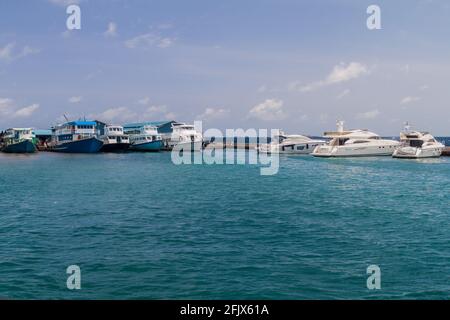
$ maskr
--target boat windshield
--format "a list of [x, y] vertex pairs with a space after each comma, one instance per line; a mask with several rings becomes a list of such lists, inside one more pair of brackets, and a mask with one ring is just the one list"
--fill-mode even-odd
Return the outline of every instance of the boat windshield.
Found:
[[425, 141], [419, 140], [410, 140], [409, 143], [410, 146], [413, 147], [419, 148], [422, 147], [422, 146], [424, 142]]

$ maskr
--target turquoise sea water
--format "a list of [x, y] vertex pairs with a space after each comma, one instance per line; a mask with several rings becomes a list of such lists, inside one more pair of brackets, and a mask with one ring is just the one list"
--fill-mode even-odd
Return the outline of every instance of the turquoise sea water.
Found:
[[[417, 161], [397, 160], [389, 158], [319, 159], [307, 156], [281, 156], [279, 174], [272, 176], [261, 176], [257, 165], [173, 165], [169, 153], [145, 153], [78, 155], [40, 153], [32, 156], [0, 155], [0, 298], [161, 299], [165, 298], [218, 299], [347, 299], [416, 298], [447, 299], [450, 295], [450, 158]], [[369, 291], [366, 286], [366, 267], [372, 263], [381, 267], [381, 290]], [[73, 264], [80, 265], [82, 290], [71, 291], [66, 288], [66, 268]]]

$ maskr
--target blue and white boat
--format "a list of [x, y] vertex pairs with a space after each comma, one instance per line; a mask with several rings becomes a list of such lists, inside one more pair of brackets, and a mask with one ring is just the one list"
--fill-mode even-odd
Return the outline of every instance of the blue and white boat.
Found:
[[124, 125], [124, 133], [129, 136], [130, 142], [130, 150], [139, 151], [151, 151], [155, 152], [161, 150], [163, 146], [163, 140], [156, 127], [147, 125]]
[[95, 153], [99, 151], [103, 145], [103, 143], [97, 136], [96, 122], [92, 121], [74, 121], [70, 122], [67, 122], [52, 129], [53, 133], [52, 138], [52, 151], [71, 153]]
[[32, 128], [12, 128], [5, 131], [3, 138], [3, 146], [2, 151], [8, 153], [33, 153], [37, 151], [34, 134]]

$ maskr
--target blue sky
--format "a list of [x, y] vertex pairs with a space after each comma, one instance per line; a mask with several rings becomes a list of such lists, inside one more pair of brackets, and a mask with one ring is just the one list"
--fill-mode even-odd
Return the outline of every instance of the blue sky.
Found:
[[[46, 128], [61, 121], [63, 113], [74, 119], [85, 116], [115, 123], [135, 121], [174, 119], [187, 122], [202, 118], [205, 127], [226, 128], [280, 128], [292, 133], [318, 134], [334, 128], [336, 119], [344, 119], [348, 127], [369, 129], [387, 135], [398, 134], [405, 121], [410, 121], [416, 129], [430, 130], [437, 135], [450, 135], [449, 101], [450, 95], [450, 2], [434, 0], [385, 1], [341, 0], [296, 1], [292, 0], [230, 0], [224, 1], [202, 0], [175, 1], [121, 0], [1, 0], [0, 5], [0, 128], [23, 126]], [[70, 2], [81, 6], [81, 30], [68, 31], [66, 27], [66, 7]], [[381, 7], [382, 30], [368, 30], [366, 26], [367, 8], [372, 3]]]

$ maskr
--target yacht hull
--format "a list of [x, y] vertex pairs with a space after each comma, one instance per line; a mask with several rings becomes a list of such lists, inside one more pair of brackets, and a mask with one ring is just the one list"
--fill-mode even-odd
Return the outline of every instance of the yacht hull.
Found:
[[304, 143], [300, 144], [278, 145], [265, 144], [267, 145], [260, 145], [257, 149], [258, 153], [263, 153], [286, 154], [305, 154], [303, 155], [311, 154], [316, 147], [321, 144], [316, 143], [312, 144], [308, 143], [308, 144]]
[[390, 145], [379, 146], [363, 147], [344, 147], [346, 146], [332, 147], [328, 146], [322, 147], [317, 147], [312, 154], [313, 156], [318, 157], [327, 157], [325, 158], [334, 157], [361, 157], [384, 156], [392, 156], [397, 146], [395, 143]]
[[21, 142], [5, 146], [3, 150], [2, 151], [6, 153], [33, 153], [37, 151], [36, 145], [31, 141], [30, 140], [26, 140]]
[[98, 153], [103, 145], [103, 142], [96, 138], [90, 138], [86, 139], [63, 143], [54, 147], [53, 151], [59, 152], [70, 153]]
[[158, 141], [153, 141], [145, 143], [139, 144], [134, 144], [130, 145], [130, 150], [136, 151], [147, 152], [157, 152], [161, 150], [163, 146], [163, 144], [162, 140], [156, 140]]
[[393, 157], [396, 158], [411, 159], [432, 158], [436, 158], [441, 156], [442, 154], [443, 148], [428, 148], [428, 149], [409, 147], [401, 147], [403, 148], [399, 148], [394, 152]]
[[130, 144], [128, 143], [110, 143], [106, 144], [103, 144], [102, 148], [101, 146], [100, 152], [123, 152], [127, 151], [130, 147]]

